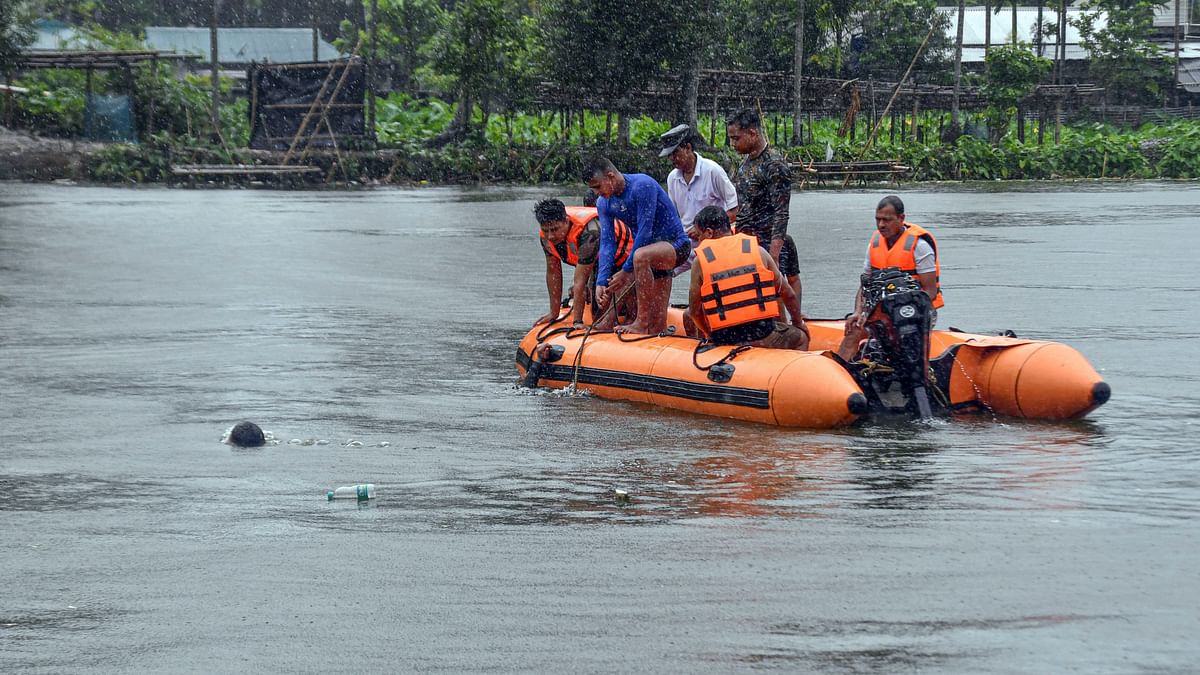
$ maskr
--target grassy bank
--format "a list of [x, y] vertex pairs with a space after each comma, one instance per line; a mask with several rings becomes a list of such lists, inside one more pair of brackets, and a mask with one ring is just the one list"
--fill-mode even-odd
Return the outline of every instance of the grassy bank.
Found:
[[[313, 180], [334, 182], [443, 183], [576, 183], [587, 160], [598, 153], [608, 155], [622, 170], [664, 176], [670, 166], [657, 156], [658, 136], [672, 124], [642, 116], [630, 120], [630, 144], [624, 147], [615, 146], [616, 121], [603, 113], [569, 117], [549, 113], [488, 115], [487, 120], [476, 110], [474, 132], [463, 142], [434, 148], [428, 142], [447, 129], [454, 115], [454, 107], [439, 100], [396, 95], [377, 101], [378, 150], [341, 153], [340, 157], [321, 152], [310, 159], [326, 171]], [[856, 127], [854, 137], [838, 135], [841, 119], [816, 120], [806, 132], [809, 144], [792, 147], [778, 144], [793, 162], [824, 160], [828, 151], [836, 161], [894, 159], [912, 168], [905, 180], [1069, 179], [1074, 178], [1200, 178], [1200, 121], [1183, 120], [1148, 123], [1131, 129], [1096, 123], [1063, 126], [1059, 143], [1052, 143], [1053, 131], [1048, 129], [1039, 145], [1035, 123], [1026, 128], [1026, 142], [1018, 142], [1014, 128], [996, 146], [971, 134], [946, 143], [938, 139], [945, 116], [927, 115], [895, 125], [885, 120], [870, 151], [862, 152], [870, 128], [864, 120]], [[244, 149], [248, 131], [244, 101], [224, 108], [226, 146], [206, 141], [212, 131], [204, 127], [206, 101], [195, 82], [183, 81], [176, 96], [169, 95], [171, 78], [165, 73], [148, 72], [143, 75], [171, 104], [156, 107], [157, 131], [136, 145], [116, 144], [86, 152], [69, 177], [102, 182], [134, 183], [167, 181], [172, 163], [268, 163], [279, 160], [278, 155]], [[81, 103], [71, 92], [76, 81], [56, 75], [53, 81], [36, 83], [46, 93], [25, 114], [32, 127], [70, 135], [78, 129]], [[764, 125], [768, 136], [782, 141], [791, 135], [789, 119], [769, 116]], [[700, 150], [728, 168], [741, 160], [726, 146]], [[702, 134], [724, 143], [722, 122], [701, 117]], [[64, 178], [59, 172], [32, 173], [17, 177], [40, 179]]]

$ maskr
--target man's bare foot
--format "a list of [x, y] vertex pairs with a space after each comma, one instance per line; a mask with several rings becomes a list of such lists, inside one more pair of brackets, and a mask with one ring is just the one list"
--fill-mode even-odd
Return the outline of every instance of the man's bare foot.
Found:
[[593, 322], [592, 327], [592, 333], [607, 332], [611, 332], [616, 322], [615, 316], [613, 318], [610, 312], [597, 321]]
[[615, 332], [619, 334], [648, 334], [648, 331], [643, 323], [636, 321], [630, 324], [621, 325], [616, 327]]

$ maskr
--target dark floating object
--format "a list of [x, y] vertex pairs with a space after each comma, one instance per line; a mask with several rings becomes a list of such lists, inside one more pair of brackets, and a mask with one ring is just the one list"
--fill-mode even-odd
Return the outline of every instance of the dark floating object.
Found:
[[246, 421], [242, 421], [235, 425], [229, 433], [228, 442], [241, 447], [259, 447], [265, 445], [265, 437], [263, 432], [260, 427], [252, 422]]

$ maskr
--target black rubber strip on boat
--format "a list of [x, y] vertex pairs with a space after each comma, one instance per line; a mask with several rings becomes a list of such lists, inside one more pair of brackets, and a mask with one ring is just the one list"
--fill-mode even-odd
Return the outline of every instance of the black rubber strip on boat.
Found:
[[[617, 371], [580, 367], [577, 382], [582, 385], [587, 384], [658, 394], [704, 402], [728, 404], [760, 409], [770, 409], [770, 392], [766, 390], [702, 383]], [[570, 382], [576, 377], [573, 365], [544, 364], [540, 379]], [[530, 361], [528, 355], [518, 349], [517, 362], [527, 369]]]

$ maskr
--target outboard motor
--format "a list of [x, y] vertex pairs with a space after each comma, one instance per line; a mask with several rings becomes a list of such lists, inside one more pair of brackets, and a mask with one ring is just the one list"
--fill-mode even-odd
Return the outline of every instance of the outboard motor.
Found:
[[862, 299], [867, 312], [866, 326], [872, 339], [868, 343], [868, 351], [877, 350], [882, 361], [891, 367], [905, 397], [909, 410], [922, 418], [932, 417], [932, 409], [927, 388], [929, 367], [928, 358], [931, 324], [932, 302], [916, 280], [898, 268], [892, 267], [867, 273], [862, 276]]

